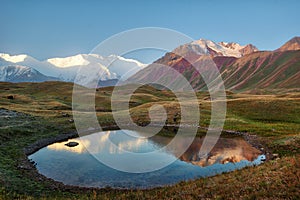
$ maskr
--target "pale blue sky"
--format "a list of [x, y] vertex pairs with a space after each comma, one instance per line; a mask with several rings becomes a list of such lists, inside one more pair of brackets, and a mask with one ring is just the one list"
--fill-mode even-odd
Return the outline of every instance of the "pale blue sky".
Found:
[[42, 60], [47, 58], [60, 56], [60, 57], [82, 53], [88, 53], [100, 42], [112, 35], [128, 29], [143, 27], [160, 27], [173, 29], [181, 32], [195, 39], [204, 38], [216, 41], [234, 41], [242, 44], [251, 43], [263, 50], [270, 50], [275, 49], [294, 36], [300, 35], [299, 14], [300, 4], [298, 0], [269, 0], [261, 1], [257, 0], [249, 1], [224, 1], [208, 0], [202, 1], [148, 0], [122, 0], [118, 1], [110, 0], [105, 1], [85, 0], [0, 0], [0, 14], [1, 21], [0, 36], [0, 52], [15, 54], [25, 53]]

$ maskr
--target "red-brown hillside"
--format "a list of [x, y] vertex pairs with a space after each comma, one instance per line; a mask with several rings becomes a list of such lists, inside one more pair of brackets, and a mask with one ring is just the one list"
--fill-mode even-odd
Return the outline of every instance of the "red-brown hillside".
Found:
[[[294, 49], [300, 48], [299, 37], [295, 37], [276, 51], [259, 52], [255, 52], [245, 55], [240, 58], [221, 56], [210, 55], [213, 62], [219, 69], [227, 90], [242, 91], [260, 89], [300, 89], [300, 50], [291, 50]], [[163, 71], [156, 68], [154, 73], [153, 70], [155, 64], [162, 64], [173, 68], [185, 76], [195, 90], [205, 89], [206, 85], [198, 71], [185, 59], [174, 53], [167, 53], [167, 54], [133, 76], [129, 79], [134, 80], [141, 81], [158, 79], [162, 77]], [[191, 53], [189, 53], [186, 58], [195, 64], [204, 56]], [[203, 66], [205, 74], [211, 78], [215, 77], [214, 73], [210, 73], [209, 65]]]
[[281, 51], [296, 50], [300, 50], [300, 37], [295, 37], [293, 38], [287, 42], [282, 46], [278, 49], [275, 51]]

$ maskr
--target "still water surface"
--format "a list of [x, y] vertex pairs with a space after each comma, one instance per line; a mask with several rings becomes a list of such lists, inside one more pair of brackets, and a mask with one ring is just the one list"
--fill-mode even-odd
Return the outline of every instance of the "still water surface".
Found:
[[[253, 147], [241, 137], [225, 138], [221, 137], [209, 155], [204, 157], [199, 155], [199, 151], [204, 138], [196, 137], [192, 143], [183, 155], [176, 155], [176, 152], [166, 149], [162, 152], [157, 150], [167, 145], [172, 139], [171, 137], [155, 136], [148, 138], [143, 137], [144, 135], [135, 131], [128, 131], [116, 130], [96, 133], [62, 142], [55, 143], [41, 149], [28, 157], [36, 162], [38, 171], [45, 176], [68, 185], [91, 187], [136, 188], [149, 188], [153, 187], [173, 184], [182, 181], [219, 174], [248, 166], [260, 164], [265, 157], [260, 151]], [[130, 173], [118, 171], [107, 166], [98, 161], [95, 157], [102, 157], [114, 160], [122, 161], [122, 165], [126, 166], [139, 165], [132, 160], [131, 155], [123, 152], [147, 153], [157, 151], [157, 153], [150, 160], [144, 161], [150, 164], [158, 160], [164, 160], [173, 159], [179, 157], [176, 161], [164, 168], [152, 172], [142, 173]], [[177, 145], [177, 149], [184, 148], [184, 145], [189, 138], [181, 138]], [[80, 143], [74, 147], [69, 147], [64, 145], [70, 141]]]

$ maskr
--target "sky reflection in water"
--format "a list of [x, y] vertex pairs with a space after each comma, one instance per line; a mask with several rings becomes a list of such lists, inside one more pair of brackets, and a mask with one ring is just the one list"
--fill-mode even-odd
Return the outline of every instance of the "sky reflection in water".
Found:
[[[58, 181], [71, 185], [94, 187], [104, 187], [108, 186], [118, 188], [145, 188], [173, 184], [183, 180], [187, 180], [202, 177], [209, 176], [242, 168], [251, 165], [259, 165], [264, 157], [261, 152], [250, 145], [244, 139], [239, 137], [229, 138], [221, 138], [207, 157], [200, 157], [199, 152], [203, 138], [197, 137], [183, 155], [177, 155], [173, 148], [162, 149], [173, 139], [171, 137], [155, 136], [148, 138], [143, 137], [146, 133], [138, 133], [134, 131], [127, 131], [118, 130], [116, 131], [108, 131], [96, 133], [78, 138], [68, 140], [80, 143], [75, 147], [69, 147], [65, 145], [68, 142], [62, 142], [51, 144], [28, 157], [37, 163], [37, 168], [41, 174]], [[135, 162], [134, 157], [129, 152], [144, 154], [156, 152], [144, 162], [150, 165], [159, 162], [167, 162], [169, 159], [180, 158], [165, 168], [153, 172], [143, 173], [128, 173], [115, 170], [99, 162], [96, 158], [107, 159], [120, 162], [127, 167], [139, 167], [139, 163]], [[182, 138], [175, 144], [177, 149], [184, 148], [185, 143], [192, 138]]]

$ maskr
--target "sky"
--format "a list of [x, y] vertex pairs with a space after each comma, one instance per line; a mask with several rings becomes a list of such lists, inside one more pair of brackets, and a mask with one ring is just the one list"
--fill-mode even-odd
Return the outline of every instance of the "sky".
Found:
[[135, 28], [150, 27], [159, 27], [173, 29], [183, 33], [195, 39], [203, 38], [215, 41], [237, 42], [243, 45], [251, 43], [261, 50], [274, 50], [293, 37], [300, 35], [299, 15], [300, 1], [296, 0], [264, 0], [240, 1], [194, 0], [187, 1], [171, 0], [105, 0], [99, 1], [91, 0], [0, 0], [0, 17], [1, 21], [0, 36], [0, 52], [12, 54], [28, 54], [40, 60], [55, 57], [63, 57], [83, 53], [88, 53], [98, 44], [109, 37], [120, 32]]

